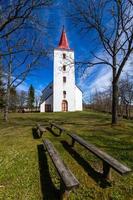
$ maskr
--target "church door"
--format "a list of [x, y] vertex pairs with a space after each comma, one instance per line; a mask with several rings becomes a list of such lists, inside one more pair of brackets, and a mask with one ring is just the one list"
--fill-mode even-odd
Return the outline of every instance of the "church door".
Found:
[[68, 110], [68, 102], [65, 100], [63, 100], [62, 103], [62, 110], [63, 112], [67, 112]]
[[46, 104], [45, 107], [45, 112], [51, 112], [52, 111], [51, 106], [51, 104]]

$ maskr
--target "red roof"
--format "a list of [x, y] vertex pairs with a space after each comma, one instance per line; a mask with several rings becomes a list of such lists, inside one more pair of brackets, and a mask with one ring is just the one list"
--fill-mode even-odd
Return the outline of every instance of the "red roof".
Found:
[[65, 49], [70, 49], [69, 46], [67, 38], [66, 33], [64, 29], [64, 26], [63, 28], [60, 40], [58, 47], [58, 48]]

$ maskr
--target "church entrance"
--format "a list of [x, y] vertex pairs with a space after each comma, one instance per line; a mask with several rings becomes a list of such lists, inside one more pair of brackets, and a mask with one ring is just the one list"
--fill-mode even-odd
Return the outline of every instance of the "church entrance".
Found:
[[63, 112], [67, 112], [68, 110], [68, 102], [65, 100], [63, 100], [62, 103], [62, 110]]
[[51, 104], [46, 104], [45, 107], [45, 112], [52, 112]]

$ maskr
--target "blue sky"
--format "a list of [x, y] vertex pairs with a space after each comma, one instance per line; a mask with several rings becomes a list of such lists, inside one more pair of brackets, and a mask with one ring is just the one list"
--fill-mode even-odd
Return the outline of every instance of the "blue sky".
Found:
[[[67, 35], [70, 47], [70, 48], [74, 49], [75, 53], [75, 59], [78, 60], [85, 60], [86, 58], [93, 59], [95, 58], [91, 57], [91, 51], [95, 51], [98, 55], [102, 55], [103, 53], [102, 49], [98, 44], [96, 40], [94, 40], [94, 33], [91, 32], [86, 34], [84, 33], [80, 33], [78, 29], [73, 26], [71, 21], [66, 15], [65, 9], [66, 10], [68, 10], [69, 4], [67, 0], [64, 0], [60, 1], [56, 1], [55, 5], [51, 8], [47, 10], [42, 10], [40, 13], [42, 19], [47, 20], [48, 25], [52, 23], [53, 27], [48, 32], [49, 36], [48, 40], [46, 35], [42, 36], [42, 41], [44, 44], [44, 46], [47, 42], [46, 41], [55, 48], [57, 47], [59, 42], [62, 30], [62, 27], [64, 24]], [[104, 90], [111, 84], [111, 69], [108, 67], [102, 66], [98, 66], [87, 70], [85, 74], [82, 74], [82, 70], [77, 70], [76, 73], [76, 83], [82, 90], [84, 94], [83, 95], [85, 100], [89, 99], [91, 94], [92, 94], [97, 90], [103, 91]], [[43, 60], [43, 62], [39, 69], [33, 72], [31, 76], [28, 76], [26, 80], [19, 88], [20, 89], [27, 90], [30, 84], [32, 84], [36, 90], [38, 94], [41, 94], [41, 92], [45, 86], [51, 82], [53, 78], [53, 53], [50, 58], [46, 60], [47, 59]], [[128, 63], [127, 68], [129, 68], [129, 64]]]

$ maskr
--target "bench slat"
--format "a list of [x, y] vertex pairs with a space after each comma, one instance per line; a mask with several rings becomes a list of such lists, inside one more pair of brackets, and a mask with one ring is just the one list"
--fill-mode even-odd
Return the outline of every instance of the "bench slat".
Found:
[[54, 123], [49, 123], [53, 126], [54, 126], [59, 129], [63, 131], [65, 130], [65, 129]]
[[37, 124], [37, 128], [42, 132], [46, 132], [46, 129], [42, 126], [39, 124]]
[[53, 163], [57, 170], [57, 171], [59, 174], [65, 186], [68, 190], [72, 189], [73, 187], [77, 187], [79, 184], [78, 180], [75, 177], [72, 173], [67, 167], [63, 161], [61, 159], [58, 153], [51, 142], [49, 140], [45, 140], [45, 142], [43, 139], [44, 146], [47, 150], [51, 158]]
[[87, 142], [78, 136], [74, 134], [72, 134], [66, 133], [71, 137], [77, 142], [83, 146], [97, 156], [105, 162], [107, 163], [118, 172], [118, 173], [123, 174], [127, 173], [131, 171], [131, 169], [122, 164], [111, 156], [104, 152], [98, 149], [98, 148], [91, 144]]

